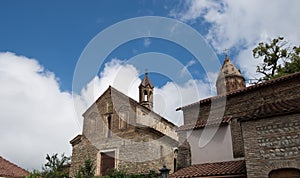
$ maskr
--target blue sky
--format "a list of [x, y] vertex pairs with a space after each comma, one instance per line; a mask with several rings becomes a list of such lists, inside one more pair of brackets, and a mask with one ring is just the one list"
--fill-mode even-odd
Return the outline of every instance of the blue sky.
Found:
[[[218, 74], [218, 70], [224, 59], [223, 49], [229, 49], [229, 55], [235, 65], [240, 68], [246, 79], [259, 77], [255, 71], [260, 60], [254, 60], [251, 51], [260, 41], [268, 41], [279, 36], [284, 36], [287, 41], [295, 45], [300, 44], [300, 28], [299, 13], [300, 1], [296, 0], [247, 0], [243, 1], [229, 0], [197, 0], [175, 1], [171, 0], [159, 1], [154, 0], [144, 1], [137, 0], [113, 1], [109, 0], [97, 1], [31, 1], [1, 0], [0, 5], [0, 120], [0, 138], [1, 142], [0, 155], [26, 169], [40, 169], [46, 154], [50, 153], [64, 153], [71, 155], [71, 148], [69, 141], [82, 131], [82, 119], [81, 115], [107, 88], [109, 84], [135, 99], [138, 98], [137, 88], [145, 69], [149, 67], [151, 79], [155, 86], [154, 111], [178, 125], [182, 124], [182, 113], [174, 111], [177, 107], [191, 103], [203, 98], [214, 95], [214, 80]], [[94, 58], [105, 61], [97, 67], [97, 75], [91, 76], [80, 86], [83, 87], [72, 94], [73, 75], [81, 67], [76, 65], [82, 58], [83, 52], [96, 40], [98, 35], [112, 26], [129, 19], [145, 16], [151, 16], [167, 18], [188, 26], [203, 37], [203, 41], [196, 41], [190, 37], [191, 33], [185, 33], [175, 26], [170, 35], [174, 32], [179, 39], [184, 43], [199, 49], [199, 54], [205, 54], [209, 52], [200, 46], [205, 41], [217, 55], [217, 61], [199, 59], [189, 51], [187, 47], [164, 39], [150, 36], [156, 31], [163, 31], [166, 24], [160, 24], [143, 38], [131, 40], [117, 47], [104, 59]], [[107, 40], [101, 42], [108, 45], [127, 34], [125, 32], [114, 36], [107, 36]], [[100, 56], [103, 52], [105, 47], [96, 48], [96, 54]], [[215, 71], [208, 70], [205, 63], [215, 67]], [[89, 67], [84, 69], [82, 74], [91, 72]], [[150, 66], [149, 61], [155, 61], [156, 66]], [[88, 61], [82, 61], [86, 66]], [[138, 61], [142, 61], [140, 66]]]
[[[0, 35], [1, 42], [0, 47], [0, 51], [11, 51], [19, 55], [23, 55], [28, 57], [37, 59], [47, 70], [53, 71], [60, 80], [61, 88], [67, 90], [71, 90], [72, 79], [75, 66], [78, 59], [81, 53], [90, 40], [98, 33], [104, 29], [120, 21], [130, 18], [149, 15], [162, 16], [168, 16], [169, 10], [177, 3], [172, 1], [165, 1], [164, 3], [152, 1], [91, 1], [87, 2], [77, 1], [2, 1], [0, 8], [0, 18], [1, 22]], [[132, 46], [129, 47], [112, 56], [126, 58], [130, 57], [131, 50], [129, 50]], [[141, 41], [134, 44], [137, 50], [137, 53], [151, 50], [155, 50], [161, 47], [145, 49]], [[128, 49], [129, 53], [126, 52]]]

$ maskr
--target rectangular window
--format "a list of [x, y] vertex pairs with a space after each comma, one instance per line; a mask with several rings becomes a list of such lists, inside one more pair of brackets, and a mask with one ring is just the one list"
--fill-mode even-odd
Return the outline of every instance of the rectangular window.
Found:
[[112, 126], [111, 120], [111, 116], [108, 116], [107, 121], [107, 136], [108, 138], [111, 137], [111, 131], [112, 127], [111, 124]]

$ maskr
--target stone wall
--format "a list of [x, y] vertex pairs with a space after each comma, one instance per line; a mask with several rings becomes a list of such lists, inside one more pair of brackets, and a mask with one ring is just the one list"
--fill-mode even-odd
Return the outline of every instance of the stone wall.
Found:
[[233, 119], [230, 124], [231, 132], [232, 141], [233, 157], [235, 158], [239, 158], [244, 157], [244, 145], [242, 136], [242, 132], [240, 122], [237, 121], [237, 119]]
[[178, 148], [178, 152], [176, 166], [177, 170], [181, 169], [182, 168], [187, 167], [191, 165], [191, 150], [190, 145], [186, 138], [187, 138], [187, 134], [186, 131], [180, 131], [182, 132], [178, 132], [179, 142]]
[[283, 168], [296, 168], [300, 169], [300, 114], [286, 115], [268, 118], [263, 118], [259, 120], [250, 121], [242, 122], [242, 126], [244, 142], [245, 152], [245, 157], [247, 170], [247, 174], [248, 178], [263, 177], [268, 177], [268, 174], [273, 170]]
[[137, 137], [136, 135], [135, 139], [128, 141], [124, 142], [119, 148], [119, 158], [118, 169], [124, 170], [129, 173], [149, 173], [150, 170], [154, 170], [155, 172], [159, 172], [159, 169], [164, 165], [171, 169], [172, 173], [174, 170], [174, 155], [173, 150], [177, 145], [178, 143], [170, 139], [171, 138], [160, 137], [154, 133], [155, 134], [150, 134], [145, 132], [145, 130], [140, 130], [136, 133], [140, 135]]
[[73, 145], [71, 160], [70, 172], [69, 172], [71, 177], [72, 177], [76, 174], [80, 167], [84, 166], [85, 161], [89, 159], [92, 161], [93, 161], [94, 165], [96, 165], [96, 161], [98, 150], [95, 146], [91, 145], [89, 141], [83, 136], [80, 136], [80, 140], [78, 140], [78, 143]]

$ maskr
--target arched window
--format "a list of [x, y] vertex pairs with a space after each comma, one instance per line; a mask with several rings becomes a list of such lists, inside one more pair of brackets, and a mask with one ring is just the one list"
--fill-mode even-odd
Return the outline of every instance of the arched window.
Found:
[[281, 168], [283, 169], [272, 170], [269, 174], [269, 178], [299, 178], [300, 176], [300, 170], [295, 168]]
[[146, 90], [144, 90], [144, 101], [148, 101], [148, 94]]
[[111, 116], [108, 116], [107, 121], [107, 125], [108, 127], [107, 132], [107, 136], [108, 138], [111, 137]]

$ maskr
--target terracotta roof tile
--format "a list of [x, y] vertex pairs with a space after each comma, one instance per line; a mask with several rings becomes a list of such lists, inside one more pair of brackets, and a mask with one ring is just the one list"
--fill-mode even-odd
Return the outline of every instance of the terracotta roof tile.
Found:
[[283, 100], [272, 103], [267, 103], [253, 110], [252, 114], [250, 114], [240, 117], [239, 120], [243, 121], [247, 120], [256, 119], [273, 116], [289, 113], [300, 112], [300, 97], [296, 97], [298, 98], [295, 98], [287, 100]]
[[183, 178], [213, 176], [237, 175], [245, 176], [246, 174], [246, 169], [245, 162], [244, 160], [240, 160], [238, 161], [218, 162], [210, 163], [198, 164], [183, 168], [170, 175], [171, 178]]
[[197, 129], [204, 128], [206, 126], [210, 126], [222, 124], [226, 124], [230, 122], [232, 118], [231, 116], [224, 116], [221, 121], [220, 123], [220, 119], [215, 119], [211, 120], [208, 122], [203, 120], [199, 120], [194, 124], [189, 124], [180, 126], [177, 130], [177, 131], [181, 131], [193, 129]]
[[265, 82], [254, 85], [252, 85], [248, 87], [233, 91], [226, 94], [216, 96], [200, 100], [200, 101], [184, 106], [177, 108], [176, 111], [180, 110], [184, 108], [190, 107], [196, 105], [204, 104], [209, 103], [213, 100], [223, 98], [221, 97], [226, 97], [233, 96], [239, 94], [245, 93], [250, 91], [259, 89], [263, 87], [271, 85], [285, 81], [296, 78], [300, 79], [300, 72], [296, 72], [298, 73], [295, 73], [278, 78], [271, 80], [265, 81]]
[[0, 177], [8, 177], [17, 178], [24, 177], [30, 174], [29, 173], [29, 172], [12, 163], [8, 161], [2, 157], [0, 155]]

